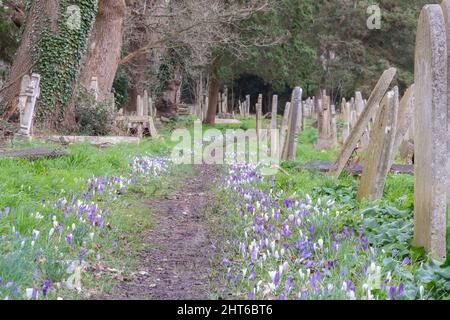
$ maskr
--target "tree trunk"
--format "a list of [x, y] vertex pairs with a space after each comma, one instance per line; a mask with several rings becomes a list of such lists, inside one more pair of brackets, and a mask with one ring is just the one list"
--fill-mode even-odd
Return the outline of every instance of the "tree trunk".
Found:
[[218, 58], [215, 58], [213, 62], [210, 78], [208, 96], [209, 94], [209, 101], [207, 113], [206, 118], [204, 122], [206, 124], [210, 124], [214, 125], [217, 111], [217, 107], [219, 98], [219, 94], [220, 84], [218, 77], [218, 73], [220, 66], [220, 62]]
[[88, 43], [86, 55], [83, 59], [82, 68], [79, 78], [79, 83], [86, 88], [89, 88], [92, 77], [97, 77], [98, 81], [99, 94], [98, 101], [104, 101], [110, 97], [113, 84], [121, 56], [121, 52], [123, 40], [122, 38], [126, 8], [125, 0], [100, 0], [98, 6], [98, 11], [93, 29]]
[[2, 92], [0, 92], [0, 103], [3, 107], [0, 111], [2, 119], [8, 121], [17, 110], [21, 80], [24, 75], [32, 73], [35, 63], [33, 56], [33, 51], [40, 39], [41, 33], [47, 26], [50, 26], [51, 30], [56, 33], [57, 29], [56, 25], [58, 17], [58, 9], [59, 7], [58, 0], [36, 0], [32, 2], [25, 24], [26, 23], [22, 36], [19, 48], [18, 49], [7, 81]]

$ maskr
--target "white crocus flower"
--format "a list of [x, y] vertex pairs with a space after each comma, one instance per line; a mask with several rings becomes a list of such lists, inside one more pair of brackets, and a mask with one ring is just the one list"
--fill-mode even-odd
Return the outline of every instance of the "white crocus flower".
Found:
[[319, 239], [318, 242], [318, 246], [319, 244], [320, 249], [323, 249], [323, 239]]

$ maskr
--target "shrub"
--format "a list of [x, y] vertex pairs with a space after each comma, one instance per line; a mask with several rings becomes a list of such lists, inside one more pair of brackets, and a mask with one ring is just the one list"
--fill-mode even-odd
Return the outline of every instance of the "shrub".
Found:
[[107, 135], [113, 130], [114, 120], [116, 116], [116, 112], [115, 108], [111, 106], [113, 102], [109, 99], [101, 102], [96, 102], [94, 98], [87, 89], [82, 88], [79, 92], [76, 98], [76, 119], [79, 131], [80, 134], [87, 135]]

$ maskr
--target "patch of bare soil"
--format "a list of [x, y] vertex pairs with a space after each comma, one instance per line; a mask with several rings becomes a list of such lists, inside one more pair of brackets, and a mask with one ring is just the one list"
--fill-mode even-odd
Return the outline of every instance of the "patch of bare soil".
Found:
[[148, 230], [144, 239], [145, 245], [144, 251], [138, 253], [140, 260], [138, 269], [133, 277], [128, 281], [121, 282], [112, 295], [104, 299], [161, 300], [178, 300], [182, 299], [191, 300], [206, 299], [210, 298], [211, 285], [219, 287], [220, 283], [219, 279], [211, 279], [211, 264], [218, 250], [215, 244], [218, 240], [214, 235], [204, 216], [204, 211], [213, 205], [214, 198], [210, 193], [212, 187], [220, 175], [220, 168], [212, 166], [203, 165], [198, 167], [198, 174], [189, 180], [167, 199], [149, 200], [144, 203], [152, 208], [155, 227]]

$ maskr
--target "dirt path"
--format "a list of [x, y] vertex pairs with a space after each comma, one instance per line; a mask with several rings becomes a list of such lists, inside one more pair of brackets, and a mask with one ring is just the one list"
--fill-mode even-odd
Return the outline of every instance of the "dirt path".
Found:
[[140, 259], [138, 273], [128, 282], [122, 282], [117, 289], [115, 295], [106, 299], [135, 299], [139, 300], [154, 299], [168, 300], [187, 299], [209, 299], [211, 262], [217, 250], [215, 245], [216, 241], [203, 215], [204, 209], [212, 205], [213, 198], [208, 194], [219, 175], [219, 168], [208, 166], [199, 166], [197, 175], [188, 181], [168, 199], [149, 200], [144, 203], [151, 207], [154, 214], [152, 218], [157, 226], [148, 230], [144, 239], [145, 245], [145, 250], [139, 253]]

